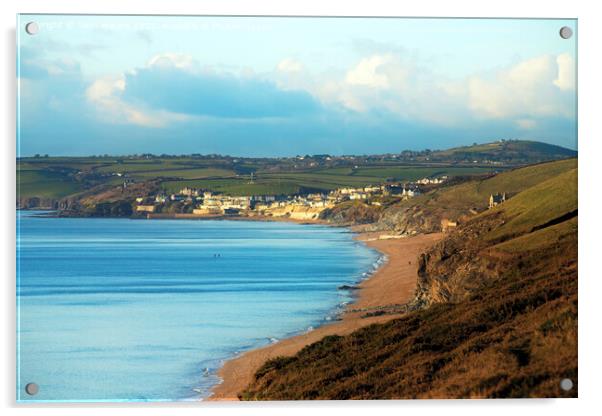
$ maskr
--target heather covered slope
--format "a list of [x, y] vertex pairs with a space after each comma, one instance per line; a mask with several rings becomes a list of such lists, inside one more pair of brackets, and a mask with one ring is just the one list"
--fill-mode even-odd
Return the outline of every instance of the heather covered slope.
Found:
[[[329, 337], [307, 347], [294, 356], [277, 359], [267, 363], [257, 372], [255, 381], [240, 395], [244, 399], [366, 399], [504, 397], [577, 397], [577, 171], [575, 167], [539, 176], [539, 180], [498, 207], [475, 216], [422, 256], [414, 311], [399, 319], [365, 328], [343, 337]], [[571, 378], [576, 385], [569, 393], [560, 389], [559, 383], [562, 378]], [[515, 173], [527, 181], [529, 176]]]

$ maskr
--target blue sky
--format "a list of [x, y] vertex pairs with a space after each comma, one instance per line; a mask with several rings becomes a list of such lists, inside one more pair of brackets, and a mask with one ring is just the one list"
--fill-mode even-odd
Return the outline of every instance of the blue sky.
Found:
[[[443, 148], [505, 138], [538, 140], [576, 149], [576, 36], [566, 41], [557, 34], [561, 26], [577, 27], [574, 20], [295, 18], [167, 17], [21, 15], [18, 22], [19, 154], [82, 155], [144, 153], [217, 153], [241, 156], [270, 156], [324, 153], [337, 154], [398, 152], [405, 149]], [[41, 31], [33, 37], [23, 30], [28, 21], [37, 21]]]

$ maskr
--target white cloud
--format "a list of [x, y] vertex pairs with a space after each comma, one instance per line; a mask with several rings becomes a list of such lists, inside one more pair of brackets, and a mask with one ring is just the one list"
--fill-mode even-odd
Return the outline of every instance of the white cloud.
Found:
[[302, 88], [308, 91], [326, 105], [338, 105], [346, 109], [362, 113], [381, 110], [396, 114], [402, 118], [435, 122], [443, 124], [452, 124], [458, 121], [458, 112], [464, 110], [465, 106], [455, 105], [459, 98], [458, 94], [451, 94], [457, 87], [453, 85], [447, 86], [417, 66], [401, 52], [395, 53], [374, 54], [362, 59], [347, 71], [335, 73], [311, 74], [306, 70], [302, 73], [297, 73], [294, 79], [289, 77], [280, 80], [286, 85]]
[[554, 84], [560, 89], [564, 91], [569, 90], [574, 90], [576, 77], [575, 71], [576, 67], [574, 60], [569, 54], [564, 53], [557, 56], [556, 60], [558, 67], [558, 77], [554, 80]]
[[347, 72], [345, 80], [348, 84], [355, 85], [359, 85], [376, 88], [386, 88], [390, 86], [388, 75], [382, 72], [382, 67], [393, 60], [393, 56], [389, 53], [384, 55], [374, 55], [361, 60], [356, 66]]
[[[514, 65], [488, 73], [475, 74], [462, 79], [448, 79], [432, 72], [428, 66], [421, 66], [416, 59], [410, 59], [404, 51], [383, 52], [364, 57], [346, 71], [311, 74], [302, 63], [295, 61], [294, 65], [286, 60], [279, 64], [275, 76], [283, 88], [305, 89], [326, 105], [336, 105], [355, 112], [384, 111], [395, 114], [402, 118], [449, 126], [464, 124], [469, 120], [481, 121], [489, 119], [506, 120], [523, 130], [535, 129], [540, 125], [535, 120], [544, 117], [573, 117], [574, 61], [570, 55], [544, 55], [525, 60]], [[295, 67], [294, 76], [289, 73], [283, 74], [283, 68]]]
[[[479, 117], [503, 119], [503, 118], [532, 117], [552, 117], [556, 116], [567, 117], [572, 115], [573, 109], [571, 95], [565, 93], [569, 88], [566, 59], [560, 55], [556, 57], [549, 55], [545, 55], [521, 62], [507, 69], [498, 71], [493, 77], [474, 76], [468, 79], [469, 108]], [[559, 75], [561, 64], [563, 68]]]
[[174, 68], [187, 71], [194, 71], [198, 69], [199, 65], [197, 61], [190, 55], [178, 53], [167, 52], [153, 56], [148, 62], [147, 65], [149, 67], [156, 67], [161, 68], [170, 69]]
[[505, 71], [500, 71], [498, 75], [501, 79], [507, 80], [506, 82], [518, 87], [529, 87], [541, 83], [546, 83], [555, 74], [555, 70], [552, 57], [548, 55], [541, 56], [526, 60], [517, 64]]
[[98, 80], [93, 83], [86, 91], [86, 95], [89, 100], [95, 102], [100, 102], [105, 100], [110, 99], [115, 91], [123, 91], [125, 88], [125, 82], [124, 78], [120, 77], [114, 78], [107, 77]]
[[164, 127], [173, 122], [180, 121], [184, 121], [190, 118], [189, 116], [164, 111], [148, 110], [141, 108], [126, 102], [121, 99], [120, 94], [125, 90], [126, 86], [125, 78], [122, 76], [117, 77], [107, 77], [99, 79], [92, 83], [86, 90], [86, 97], [89, 103], [93, 104], [97, 110], [99, 114], [105, 121], [118, 124], [132, 124], [147, 127], [159, 128]]

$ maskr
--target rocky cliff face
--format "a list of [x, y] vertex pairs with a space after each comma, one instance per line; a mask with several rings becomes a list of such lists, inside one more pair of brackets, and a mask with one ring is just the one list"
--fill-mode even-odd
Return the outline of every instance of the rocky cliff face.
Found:
[[422, 255], [419, 260], [418, 283], [414, 306], [419, 307], [429, 306], [435, 303], [450, 302], [456, 302], [462, 299], [472, 292], [501, 277], [511, 266], [510, 256], [488, 249], [493, 245], [481, 237], [496, 227], [504, 224], [505, 220], [501, 211], [491, 215], [487, 215], [468, 222], [453, 232], [446, 238]]
[[18, 198], [16, 202], [16, 209], [43, 209], [54, 210], [58, 209], [59, 205], [59, 200], [51, 198], [29, 197], [25, 198]]
[[394, 231], [400, 234], [406, 234], [410, 235], [420, 233], [429, 233], [441, 231], [441, 220], [450, 216], [443, 210], [433, 210], [421, 205], [411, 205], [409, 206], [391, 207], [384, 211], [376, 224], [373, 225], [373, 231], [384, 230]]
[[572, 216], [565, 221], [510, 238], [488, 239], [488, 234], [507, 222], [502, 212], [480, 217], [461, 227], [421, 256], [419, 266], [416, 295], [412, 306], [416, 309], [427, 307], [435, 304], [449, 302], [455, 303], [460, 302], [499, 281], [522, 276], [535, 278], [539, 276], [560, 274], [571, 275], [576, 280], [577, 258], [577, 216]]
[[363, 202], [354, 202], [340, 204], [334, 208], [325, 210], [321, 213], [320, 218], [333, 223], [343, 225], [361, 225], [363, 231], [391, 231], [401, 234], [413, 235], [419, 233], [429, 233], [441, 231], [441, 219], [446, 218], [456, 218], [466, 216], [469, 212], [468, 208], [464, 210], [450, 210], [434, 208], [427, 204], [417, 203], [413, 201], [404, 201], [387, 207], [369, 205]]
[[372, 205], [368, 205], [360, 201], [356, 202], [352, 201], [337, 205], [333, 208], [326, 209], [321, 212], [319, 218], [336, 224], [347, 225], [376, 224], [380, 217], [383, 208]]
[[[16, 209], [29, 209], [52, 210], [58, 211], [57, 215], [67, 217], [110, 216], [132, 216], [131, 205], [136, 197], [154, 194], [158, 192], [158, 188], [155, 182], [150, 181], [148, 182], [136, 183], [124, 188], [120, 186], [110, 185], [99, 185], [79, 193], [60, 199], [54, 198], [26, 197], [17, 198]], [[121, 209], [129, 205], [131, 209]]]
[[16, 205], [16, 209], [29, 209], [52, 210], [71, 210], [76, 209], [80, 206], [77, 198], [64, 198], [60, 199], [52, 198], [28, 197], [17, 198]]

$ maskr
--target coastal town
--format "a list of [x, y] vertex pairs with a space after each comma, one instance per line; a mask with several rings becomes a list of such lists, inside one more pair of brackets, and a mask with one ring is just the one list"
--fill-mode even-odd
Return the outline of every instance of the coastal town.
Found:
[[360, 187], [346, 187], [338, 188], [326, 193], [314, 193], [291, 195], [253, 195], [235, 196], [214, 192], [210, 190], [185, 187], [173, 194], [160, 193], [153, 195], [136, 197], [136, 214], [145, 215], [149, 218], [157, 218], [167, 214], [166, 208], [177, 203], [181, 204], [180, 215], [191, 217], [240, 216], [253, 217], [284, 217], [297, 220], [313, 220], [318, 219], [321, 212], [342, 203], [349, 201], [361, 201], [369, 205], [380, 206], [388, 199], [401, 200], [406, 200], [420, 195], [424, 187], [443, 184], [449, 178], [445, 176], [430, 178], [423, 178], [413, 182], [399, 183], [390, 183]]

